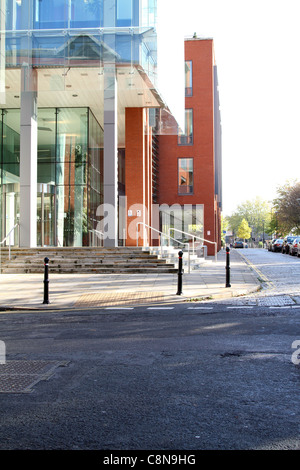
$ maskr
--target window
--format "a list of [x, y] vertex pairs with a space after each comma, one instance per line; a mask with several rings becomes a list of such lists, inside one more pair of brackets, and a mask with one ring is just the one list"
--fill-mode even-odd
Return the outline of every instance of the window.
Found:
[[178, 194], [192, 194], [193, 192], [193, 158], [179, 158], [178, 161]]
[[132, 0], [118, 0], [117, 5], [117, 25], [118, 27], [131, 26], [132, 24], [132, 19], [133, 15], [132, 8]]
[[68, 1], [66, 0], [35, 0], [35, 8], [34, 25], [34, 29], [55, 29], [66, 28], [68, 25], [68, 14], [69, 16]]
[[179, 131], [178, 136], [178, 144], [181, 145], [192, 145], [193, 143], [193, 110], [191, 109], [186, 109], [185, 112], [185, 128], [184, 133]]
[[185, 96], [187, 97], [192, 96], [193, 92], [192, 71], [192, 61], [186, 61], [185, 64]]

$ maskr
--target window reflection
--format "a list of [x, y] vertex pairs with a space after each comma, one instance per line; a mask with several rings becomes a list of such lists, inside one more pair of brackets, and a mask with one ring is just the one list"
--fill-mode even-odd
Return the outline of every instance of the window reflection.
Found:
[[181, 145], [192, 145], [193, 143], [193, 110], [191, 109], [186, 109], [185, 112], [185, 131], [183, 132], [179, 132], [178, 137], [178, 144]]
[[178, 193], [181, 194], [192, 194], [193, 192], [193, 159], [191, 158], [179, 158], [178, 161]]
[[193, 92], [192, 73], [192, 61], [186, 61], [185, 64], [185, 96], [190, 97], [188, 96], [192, 96]]

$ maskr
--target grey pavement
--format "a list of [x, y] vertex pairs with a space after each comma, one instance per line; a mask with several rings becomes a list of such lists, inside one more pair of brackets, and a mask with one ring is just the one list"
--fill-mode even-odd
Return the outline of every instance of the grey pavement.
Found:
[[246, 259], [236, 250], [230, 250], [230, 279], [231, 287], [226, 287], [226, 250], [221, 250], [218, 254], [216, 262], [213, 257], [205, 261], [200, 268], [189, 273], [185, 272], [182, 277], [182, 295], [177, 295], [178, 279], [178, 274], [58, 274], [49, 272], [49, 304], [44, 304], [44, 274], [0, 274], [0, 309], [48, 309], [88, 308], [143, 305], [155, 302], [163, 303], [183, 301], [198, 301], [237, 297], [257, 292], [261, 286], [258, 275]]

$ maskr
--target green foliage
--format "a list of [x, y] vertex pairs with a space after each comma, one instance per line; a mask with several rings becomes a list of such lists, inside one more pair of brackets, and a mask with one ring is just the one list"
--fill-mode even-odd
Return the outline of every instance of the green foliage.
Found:
[[251, 235], [251, 229], [248, 224], [248, 223], [244, 218], [238, 228], [238, 237], [245, 240], [245, 239], [249, 239]]
[[259, 197], [257, 197], [253, 200], [248, 200], [237, 207], [237, 209], [231, 216], [227, 217], [228, 222], [233, 232], [237, 234], [240, 225], [243, 219], [247, 221], [253, 232], [257, 234], [261, 234], [264, 232], [268, 232], [271, 219], [271, 211], [270, 204], [266, 201], [263, 200]]
[[277, 188], [277, 198], [273, 201], [274, 213], [274, 221], [276, 228], [276, 232], [280, 232], [283, 234], [295, 233], [296, 234], [300, 233], [300, 183], [296, 180], [291, 181], [287, 181], [283, 186]]

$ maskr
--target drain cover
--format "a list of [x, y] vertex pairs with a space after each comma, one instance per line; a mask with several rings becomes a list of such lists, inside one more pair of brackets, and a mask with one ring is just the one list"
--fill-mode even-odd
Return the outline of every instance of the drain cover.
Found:
[[4, 364], [0, 364], [0, 393], [28, 393], [32, 392], [34, 386], [41, 380], [48, 380], [54, 373], [57, 368], [61, 366], [66, 366], [69, 362], [61, 361], [47, 361], [39, 360], [35, 361], [17, 360], [15, 361], [8, 361]]
[[263, 298], [259, 298], [259, 305], [264, 306], [279, 306], [292, 305], [296, 303], [288, 296], [286, 295], [284, 296], [267, 296]]

